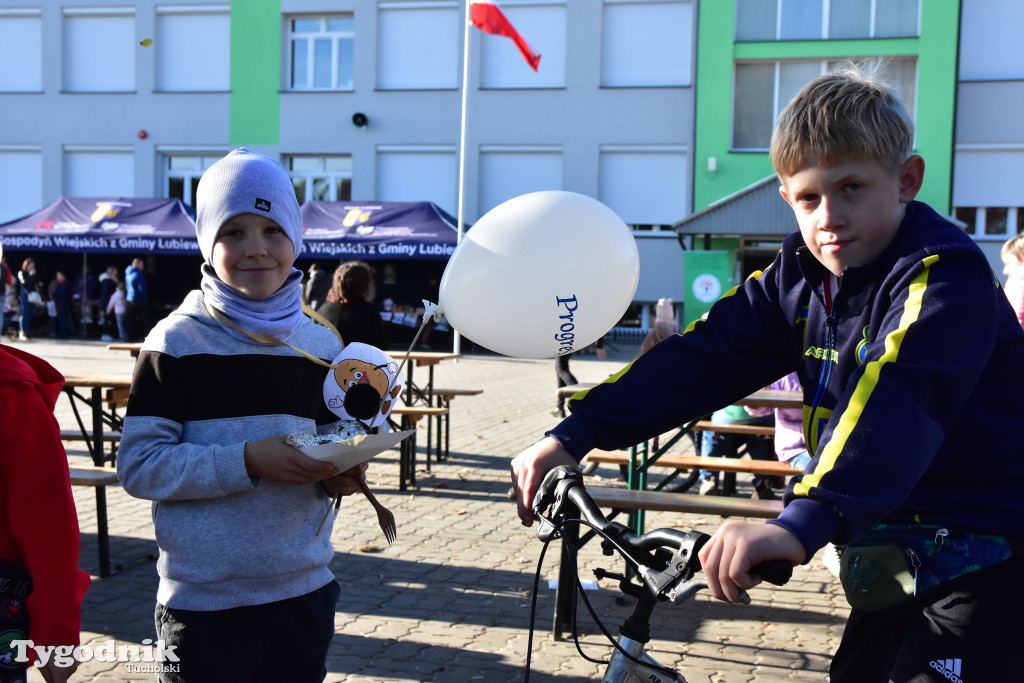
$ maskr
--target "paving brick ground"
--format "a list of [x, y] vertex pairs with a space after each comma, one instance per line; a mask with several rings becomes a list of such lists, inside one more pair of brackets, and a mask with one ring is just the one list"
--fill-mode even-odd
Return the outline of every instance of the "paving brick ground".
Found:
[[[553, 362], [512, 359], [489, 354], [469, 354], [461, 360], [436, 367], [436, 386], [483, 388], [483, 395], [457, 398], [452, 405], [450, 459], [427, 470], [420, 453], [417, 490], [398, 492], [398, 451], [387, 452], [374, 460], [368, 478], [381, 501], [393, 510], [398, 522], [398, 542], [388, 547], [369, 504], [360, 497], [346, 497], [332, 535], [336, 554], [331, 565], [344, 589], [336, 613], [336, 636], [329, 655], [327, 682], [382, 681], [523, 681], [530, 621], [530, 595], [541, 546], [532, 530], [518, 525], [513, 504], [507, 498], [509, 460], [551, 425], [555, 382]], [[756, 589], [752, 606], [728, 606], [703, 595], [683, 607], [659, 607], [653, 619], [652, 655], [680, 669], [690, 682], [825, 681], [831, 653], [837, 646], [845, 618], [845, 603], [836, 581], [817, 560], [796, 570], [793, 581], [781, 589]], [[154, 557], [157, 552], [148, 504], [112, 486], [108, 491], [112, 559], [121, 569], [111, 578], [98, 579], [94, 491], [81, 488], [74, 490], [82, 533], [81, 566], [95, 576], [83, 607], [83, 643], [96, 647], [111, 639], [118, 645], [139, 645], [155, 636], [152, 619], [157, 580]], [[557, 552], [549, 552], [544, 568], [533, 647], [532, 681], [588, 681], [600, 677], [600, 666], [581, 659], [572, 642], [550, 639], [553, 594], [545, 580], [557, 577]], [[129, 354], [109, 352], [101, 342], [36, 340], [21, 345], [64, 371], [131, 371]], [[592, 355], [574, 356], [571, 367], [581, 382], [602, 380], [634, 356], [636, 345], [613, 345], [605, 362]], [[154, 674], [130, 671], [124, 663], [85, 662], [73, 681], [154, 681]], [[626, 614], [611, 583], [587, 594], [611, 631]], [[691, 515], [654, 514], [648, 517], [648, 528], [671, 525], [713, 531], [721, 520]], [[607, 656], [608, 647], [590, 620], [581, 616], [585, 652], [596, 657]], [[581, 554], [581, 575], [598, 565], [616, 569], [592, 543]], [[56, 412], [64, 429], [74, 425], [66, 399], [62, 398]], [[616, 479], [617, 471], [604, 467], [595, 474], [607, 483]], [[69, 444], [70, 460], [86, 462], [83, 450]], [[33, 669], [29, 681], [43, 680]]]

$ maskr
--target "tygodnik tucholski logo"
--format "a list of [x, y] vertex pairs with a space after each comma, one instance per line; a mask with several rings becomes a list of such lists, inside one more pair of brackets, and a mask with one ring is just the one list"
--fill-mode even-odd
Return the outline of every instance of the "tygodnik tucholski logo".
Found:
[[[141, 646], [133, 644], [118, 645], [111, 638], [94, 648], [88, 645], [69, 646], [35, 646], [31, 639], [9, 641], [7, 655], [13, 654], [13, 662], [32, 664], [37, 667], [46, 666], [51, 660], [58, 668], [66, 668], [75, 662], [82, 663], [94, 660], [104, 662], [123, 662], [127, 670], [136, 673], [165, 673], [180, 672], [179, 658], [175, 652], [176, 646], [166, 646], [163, 640], [144, 639]], [[30, 661], [30, 650], [37, 661]]]
[[574, 351], [575, 337], [575, 329], [574, 314], [578, 307], [579, 303], [575, 295], [565, 298], [556, 296], [556, 306], [560, 312], [564, 306], [565, 313], [558, 316], [558, 319], [562, 321], [559, 326], [559, 331], [554, 336], [555, 340], [559, 343], [559, 347], [556, 352], [556, 355], [565, 355]]

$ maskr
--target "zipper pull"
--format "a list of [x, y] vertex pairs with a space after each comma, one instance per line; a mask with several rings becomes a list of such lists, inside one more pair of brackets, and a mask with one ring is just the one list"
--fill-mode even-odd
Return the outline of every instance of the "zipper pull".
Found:
[[948, 538], [949, 533], [948, 529], [944, 528], [940, 528], [936, 530], [934, 541], [937, 548], [942, 546], [944, 543], [947, 536]]
[[918, 570], [921, 565], [921, 563], [918, 557], [912, 548], [906, 548], [905, 552], [910, 560], [913, 570], [914, 592], [914, 597], [918, 596], [917, 588], [918, 578]]

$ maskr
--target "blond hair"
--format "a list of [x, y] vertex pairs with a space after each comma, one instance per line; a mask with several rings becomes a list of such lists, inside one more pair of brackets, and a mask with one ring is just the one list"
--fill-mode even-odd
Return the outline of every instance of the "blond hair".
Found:
[[1010, 255], [1019, 261], [1024, 261], [1024, 235], [1018, 235], [1015, 237], [1011, 238], [1004, 243], [1001, 249], [1001, 256]]
[[801, 89], [780, 114], [771, 140], [770, 157], [774, 168], [780, 176], [790, 176], [803, 166], [808, 156], [813, 154], [821, 166], [830, 167], [849, 159], [875, 160], [895, 173], [912, 154], [914, 135], [913, 122], [896, 89], [877, 76], [883, 64], [859, 65], [847, 60], [827, 73], [812, 80]]

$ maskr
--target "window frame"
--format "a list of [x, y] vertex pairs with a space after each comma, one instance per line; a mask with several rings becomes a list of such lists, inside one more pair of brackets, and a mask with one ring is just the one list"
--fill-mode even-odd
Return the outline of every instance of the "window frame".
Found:
[[[328, 198], [320, 201], [352, 201], [352, 185], [353, 175], [351, 166], [353, 160], [351, 154], [292, 154], [284, 156], [283, 163], [296, 192], [296, 198], [300, 205], [305, 202], [317, 200], [312, 194], [316, 179], [328, 179], [330, 192]], [[317, 160], [319, 170], [302, 171], [293, 169], [293, 164], [296, 159], [309, 160]], [[327, 170], [327, 159], [349, 159], [349, 167], [348, 171], [335, 171]], [[297, 188], [295, 182], [298, 178], [305, 182], [305, 197], [298, 196]], [[344, 186], [347, 180], [348, 197], [339, 197], [339, 188]]]
[[[914, 34], [904, 36], [878, 36], [878, 15], [877, 8], [880, 0], [867, 0], [870, 2], [868, 35], [837, 38], [833, 38], [830, 34], [832, 0], [818, 0], [821, 5], [821, 26], [820, 35], [808, 38], [782, 38], [783, 20], [783, 5], [787, 0], [772, 0], [775, 2], [776, 16], [775, 37], [771, 39], [757, 39], [741, 38], [738, 33], [739, 22], [734, 22], [734, 41], [739, 43], [758, 42], [779, 42], [799, 40], [857, 40], [883, 38], [887, 39], [894, 38], [909, 37], [913, 38], [920, 37], [921, 25], [922, 1], [917, 0], [917, 20]], [[735, 0], [734, 11], [738, 13], [740, 9], [738, 5], [740, 0]], [[800, 0], [788, 0], [800, 2]], [[811, 0], [801, 0], [806, 2]]]
[[[284, 42], [282, 58], [283, 72], [283, 90], [287, 92], [351, 92], [355, 90], [355, 17], [353, 12], [339, 12], [322, 14], [289, 14], [284, 17]], [[316, 87], [316, 41], [329, 38], [331, 45], [331, 70], [330, 85], [326, 87]], [[307, 40], [307, 76], [306, 87], [299, 87], [294, 84], [293, 46], [297, 39]], [[339, 61], [340, 57], [340, 43], [346, 40], [352, 44], [351, 53], [353, 57], [349, 72], [349, 79], [345, 88], [340, 84], [341, 72]], [[320, 22], [321, 31], [317, 33], [304, 32], [298, 33], [293, 28], [294, 22], [316, 20]], [[327, 26], [330, 19], [350, 19], [354, 23], [351, 31], [330, 31]]]

